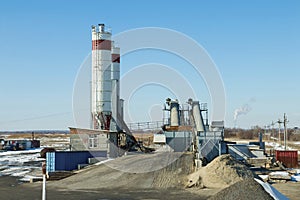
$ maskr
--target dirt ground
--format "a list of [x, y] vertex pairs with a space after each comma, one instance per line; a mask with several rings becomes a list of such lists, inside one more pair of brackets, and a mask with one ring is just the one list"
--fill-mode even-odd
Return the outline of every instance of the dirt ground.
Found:
[[[48, 184], [51, 189], [62, 191], [73, 191], [80, 192], [84, 190], [99, 193], [99, 191], [110, 191], [104, 194], [110, 198], [114, 195], [121, 199], [136, 199], [164, 199], [208, 199], [224, 189], [228, 188], [226, 193], [230, 200], [244, 199], [250, 197], [244, 193], [247, 191], [253, 199], [268, 199], [268, 195], [260, 185], [253, 180], [254, 175], [246, 166], [227, 155], [220, 156], [197, 173], [193, 173], [193, 154], [184, 154], [178, 157], [181, 154], [173, 153], [160, 153], [151, 155], [135, 155], [122, 157], [98, 166], [93, 166], [77, 174], [62, 180], [54, 182]], [[159, 169], [156, 167], [168, 161], [173, 161], [166, 167]], [[243, 184], [237, 184], [236, 188], [230, 188], [231, 185], [244, 180]], [[223, 199], [222, 194], [214, 198], [217, 200]], [[253, 182], [245, 180], [250, 178]], [[196, 183], [189, 186], [188, 183]], [[241, 190], [239, 193], [235, 192], [239, 189]], [[234, 192], [236, 195], [230, 197]], [[139, 171], [142, 169], [147, 171]]]
[[[59, 189], [49, 186], [47, 188], [47, 199], [55, 199], [59, 200], [61, 199], [84, 200], [101, 200], [108, 199], [113, 200], [126, 199], [130, 200], [149, 199], [153, 200], [164, 199], [171, 199], [178, 200], [182, 199], [201, 200], [207, 199], [210, 195], [205, 190], [202, 195], [192, 193], [186, 190], [182, 189], [181, 190], [177, 189], [129, 189], [115, 188], [111, 189], [79, 190], [67, 190]], [[10, 200], [15, 200], [19, 199], [26, 200], [40, 200], [42, 195], [41, 193], [42, 183], [38, 182], [32, 184], [28, 183], [19, 184], [15, 177], [0, 177], [0, 195], [1, 199]]]
[[[227, 189], [223, 193], [219, 193], [223, 189], [235, 183], [233, 190], [240, 189], [240, 193], [235, 193], [238, 195], [244, 195], [243, 191], [248, 189], [248, 182], [244, 182], [245, 188], [240, 188], [238, 181], [243, 180], [239, 177], [248, 177], [250, 174], [244, 174], [245, 168], [237, 163], [233, 162], [229, 159], [219, 160], [212, 162], [210, 166], [194, 174], [195, 181], [199, 184], [198, 187], [187, 188], [183, 187], [186, 183], [184, 179], [193, 169], [189, 166], [187, 166], [183, 163], [192, 163], [189, 157], [177, 160], [179, 156], [175, 154], [173, 155], [167, 155], [159, 154], [159, 156], [149, 155], [140, 155], [138, 158], [129, 156], [119, 159], [104, 166], [89, 170], [79, 175], [70, 177], [64, 180], [47, 183], [47, 199], [100, 199], [199, 199], [207, 199], [217, 194], [215, 199], [223, 199], [224, 194], [232, 194], [231, 190]], [[42, 182], [32, 183], [19, 183], [16, 177], [0, 176], [0, 199], [31, 199], [29, 200], [41, 199], [41, 195]], [[300, 183], [289, 182], [287, 183], [277, 183], [272, 185], [280, 192], [292, 200], [300, 199]], [[63, 135], [52, 137], [51, 135], [43, 136], [36, 135], [36, 138], [41, 139], [41, 143], [54, 146], [68, 143], [68, 135]], [[174, 163], [165, 169], [161, 169], [170, 163]], [[181, 187], [172, 187], [176, 185]], [[81, 183], [85, 180], [84, 185]], [[115, 181], [110, 180], [115, 179]]]
[[275, 188], [291, 200], [296, 200], [300, 199], [300, 182], [288, 182], [284, 183], [276, 183], [271, 185]]
[[[158, 184], [150, 186], [149, 182], [161, 182], [161, 180], [155, 180], [155, 173], [149, 173], [143, 175], [138, 173], [131, 176], [124, 176], [128, 173], [117, 174], [115, 169], [105, 166], [100, 167], [95, 170], [90, 169], [77, 175], [58, 181], [47, 181], [47, 199], [72, 199], [76, 200], [87, 199], [91, 200], [110, 199], [154, 199], [206, 199], [210, 198], [218, 200], [227, 197], [227, 199], [244, 199], [245, 193], [252, 194], [246, 197], [254, 197], [251, 199], [261, 199], [256, 196], [264, 198], [259, 192], [263, 193], [260, 187], [245, 180], [244, 182], [237, 182], [223, 190], [219, 188], [206, 187], [202, 188], [196, 187], [188, 188], [172, 187], [164, 188]], [[24, 199], [37, 200], [41, 199], [42, 182], [30, 183], [20, 183], [16, 177], [2, 176], [0, 179], [0, 195], [1, 199]], [[300, 191], [299, 192], [300, 183], [295, 183], [290, 182], [286, 183], [278, 183], [272, 185], [277, 189], [292, 200], [299, 199]], [[224, 162], [222, 161], [217, 165], [213, 163], [211, 167], [216, 172], [221, 171], [228, 171], [227, 166], [241, 169], [240, 166], [227, 160]], [[168, 168], [160, 171], [159, 177], [163, 176], [168, 179], [169, 175], [168, 171], [172, 171], [172, 167], [177, 167], [180, 162]], [[109, 187], [104, 187], [110, 179], [114, 185], [109, 185]], [[163, 183], [170, 186], [169, 183], [174, 184], [176, 183], [169, 180]], [[232, 181], [236, 181], [238, 177], [232, 176]], [[141, 179], [145, 181], [137, 183], [136, 181]], [[177, 176], [183, 173], [178, 171], [178, 175], [173, 175]], [[100, 174], [107, 173], [107, 177]], [[116, 178], [120, 183], [112, 180]], [[255, 190], [255, 195], [250, 191]], [[96, 175], [101, 175], [98, 179]], [[219, 174], [220, 177], [224, 175]], [[82, 179], [88, 179], [85, 181]], [[126, 182], [126, 185], [122, 184]]]
[[[182, 178], [192, 170], [192, 156], [188, 154], [178, 159], [178, 154], [172, 154], [167, 156], [163, 154], [156, 155], [149, 155], [129, 156], [112, 161], [109, 166], [105, 164], [97, 166], [91, 166], [91, 168], [85, 169], [80, 173], [59, 181], [47, 181], [47, 199], [72, 199], [76, 200], [93, 199], [173, 199], [206, 199], [217, 192], [215, 190], [203, 190], [202, 193], [193, 193], [192, 190], [188, 190], [183, 187], [179, 188], [174, 186], [183, 184]], [[6, 199], [31, 199], [29, 200], [41, 199], [42, 182], [20, 184], [15, 177], [2, 176], [0, 179], [0, 197]], [[166, 168], [156, 171], [152, 171], [160, 168], [169, 162], [173, 163]], [[191, 165], [187, 165], [186, 163], [191, 163]], [[131, 173], [127, 172], [128, 169]]]

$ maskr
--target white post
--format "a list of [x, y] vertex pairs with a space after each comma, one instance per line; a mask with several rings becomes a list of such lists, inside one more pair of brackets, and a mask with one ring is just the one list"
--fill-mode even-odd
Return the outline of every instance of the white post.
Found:
[[279, 137], [278, 135], [279, 139], [278, 137], [279, 144], [281, 147], [281, 139], [280, 135], [281, 131], [280, 128], [281, 130], [281, 122], [282, 121], [278, 120], [279, 130], [278, 131]]
[[46, 200], [46, 174], [43, 174], [43, 179], [42, 194], [42, 200]]
[[285, 112], [284, 114], [284, 123], [283, 121], [284, 125], [284, 147], [285, 151], [287, 148], [287, 126], [286, 128], [287, 122], [287, 117]]

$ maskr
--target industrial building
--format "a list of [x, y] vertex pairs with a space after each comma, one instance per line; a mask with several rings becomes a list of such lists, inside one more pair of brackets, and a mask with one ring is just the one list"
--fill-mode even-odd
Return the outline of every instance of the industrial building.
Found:
[[[137, 141], [124, 121], [123, 116], [123, 105], [124, 101], [120, 97], [120, 48], [115, 45], [110, 31], [107, 31], [104, 24], [98, 24], [98, 26], [92, 26], [92, 55], [90, 95], [90, 129], [69, 127], [70, 131], [70, 145], [71, 155], [79, 158], [71, 160], [66, 156], [69, 152], [61, 153], [53, 152], [47, 154], [47, 162], [52, 163], [47, 166], [49, 170], [53, 171], [64, 168], [68, 165], [60, 166], [59, 163], [71, 163], [68, 169], [75, 169], [77, 164], [88, 164], [87, 159], [92, 157], [115, 158], [124, 155], [126, 151], [135, 150], [146, 152], [152, 151], [158, 148], [162, 151], [173, 152], [193, 152], [194, 162], [197, 168], [202, 166], [213, 160], [217, 156], [228, 153], [237, 159], [246, 161], [251, 164], [260, 160], [266, 160], [264, 153], [264, 144], [262, 141], [247, 145], [241, 145], [234, 142], [228, 142], [224, 141], [224, 121], [213, 121], [209, 125], [207, 104], [190, 99], [183, 103], [169, 98], [165, 102], [163, 110], [163, 117], [160, 129], [154, 132], [152, 142], [148, 137], [147, 148], [144, 140]], [[140, 123], [137, 128], [140, 130]]]
[[[184, 104], [179, 104], [178, 100], [172, 100], [168, 98], [165, 105], [164, 112], [164, 120], [163, 133], [166, 139], [166, 145], [168, 145], [170, 150], [175, 152], [194, 151], [196, 159], [196, 163], [201, 160], [210, 161], [217, 156], [221, 154], [221, 144], [224, 138], [224, 121], [213, 121], [211, 127], [208, 123], [208, 110], [206, 104], [200, 104], [199, 101], [194, 101], [190, 99]], [[206, 113], [205, 115], [206, 119], [204, 120], [202, 112]]]
[[120, 48], [116, 46], [112, 38], [111, 32], [107, 30], [104, 24], [98, 24], [98, 26], [92, 26], [91, 30], [92, 36], [92, 45], [91, 88], [90, 93], [91, 98], [90, 102], [91, 112], [90, 129], [74, 128], [70, 126], [71, 142], [70, 140], [71, 150], [76, 151], [88, 150], [91, 151], [96, 150], [107, 151], [107, 157], [116, 157], [120, 155], [125, 151], [121, 150], [130, 148], [127, 144], [135, 142], [130, 132], [123, 119], [123, 106], [124, 100], [120, 98]]
[[[98, 26], [92, 26], [92, 64], [91, 68], [92, 72], [91, 83], [91, 125], [90, 129], [70, 128], [71, 138], [71, 150], [76, 151], [88, 150], [91, 151], [95, 150], [107, 151], [108, 157], [116, 157], [121, 155], [134, 144], [137, 143], [123, 119], [123, 101], [120, 97], [120, 48], [115, 45], [111, 38], [112, 36], [111, 32], [107, 31], [104, 24], [98, 24]], [[163, 132], [164, 136], [155, 134], [154, 143], [160, 143], [165, 142], [169, 146], [171, 151], [192, 151], [196, 152], [198, 159], [203, 158], [210, 160], [220, 154], [220, 143], [223, 139], [224, 129], [224, 122], [213, 122], [209, 127], [208, 120], [208, 112], [206, 104], [200, 104], [198, 101], [188, 100], [187, 104], [181, 104], [176, 100], [167, 99], [166, 106], [164, 109], [165, 115], [164, 119]], [[206, 119], [204, 124], [202, 112], [206, 113]], [[160, 141], [157, 137], [161, 137]]]

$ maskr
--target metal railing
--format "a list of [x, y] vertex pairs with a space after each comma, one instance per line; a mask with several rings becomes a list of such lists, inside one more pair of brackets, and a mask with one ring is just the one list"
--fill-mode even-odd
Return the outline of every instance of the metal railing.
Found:
[[163, 126], [163, 121], [154, 121], [150, 122], [151, 121], [147, 122], [139, 122], [129, 123], [127, 124], [128, 128], [132, 131], [144, 131], [157, 130], [161, 130], [162, 124]]
[[230, 154], [235, 158], [238, 159], [238, 155], [239, 156], [245, 160], [248, 161], [246, 160], [250, 157], [249, 156], [238, 149], [234, 146], [230, 145], [228, 145], [229, 150], [230, 150], [234, 153], [235, 153], [234, 155]]

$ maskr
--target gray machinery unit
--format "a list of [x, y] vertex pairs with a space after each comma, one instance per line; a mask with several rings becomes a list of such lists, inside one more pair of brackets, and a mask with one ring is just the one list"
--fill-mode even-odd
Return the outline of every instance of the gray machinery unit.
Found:
[[[196, 160], [204, 160], [209, 162], [217, 156], [221, 154], [221, 141], [223, 141], [224, 129], [224, 121], [213, 121], [211, 125], [218, 124], [217, 128], [208, 124], [208, 110], [206, 104], [200, 104], [200, 102], [189, 99], [186, 104], [179, 105], [178, 100], [172, 100], [168, 98], [164, 107], [164, 122], [163, 129], [166, 136], [166, 142], [170, 147], [173, 151], [177, 152], [184, 151], [194, 151]], [[203, 115], [204, 111], [206, 119], [204, 120]], [[205, 125], [204, 121], [207, 123]]]

